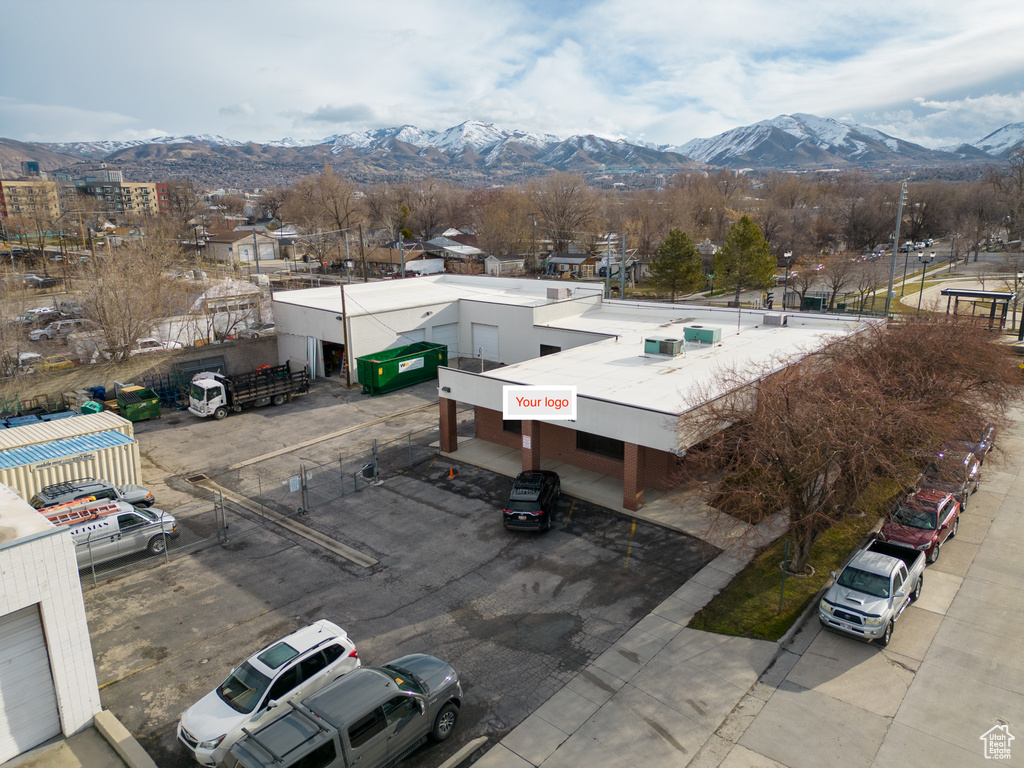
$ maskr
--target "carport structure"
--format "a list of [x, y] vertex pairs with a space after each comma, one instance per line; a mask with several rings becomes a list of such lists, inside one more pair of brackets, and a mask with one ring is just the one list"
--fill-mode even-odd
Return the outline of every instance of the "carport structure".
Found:
[[991, 302], [987, 328], [992, 329], [998, 321], [998, 328], [1002, 329], [1005, 325], [1010, 303], [1014, 299], [1015, 293], [1011, 291], [992, 291], [962, 288], [942, 288], [941, 295], [947, 297], [947, 307], [946, 314], [958, 315], [961, 298], [971, 303], [972, 311], [972, 317], [976, 316], [975, 311], [979, 303]]

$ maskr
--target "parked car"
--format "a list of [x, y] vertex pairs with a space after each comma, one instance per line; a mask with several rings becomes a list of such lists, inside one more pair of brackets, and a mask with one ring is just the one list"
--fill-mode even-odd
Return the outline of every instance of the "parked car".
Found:
[[532, 530], [549, 530], [560, 498], [560, 479], [557, 473], [545, 470], [521, 472], [515, 479], [508, 499], [503, 510], [503, 524], [505, 529]]
[[241, 330], [236, 334], [237, 338], [259, 338], [262, 336], [272, 335], [276, 333], [275, 322], [257, 322]]
[[44, 359], [41, 354], [33, 352], [23, 352], [18, 354], [18, 360], [17, 371], [20, 373], [29, 374], [34, 373], [37, 368], [41, 366]]
[[943, 448], [933, 462], [928, 465], [917, 486], [948, 492], [952, 494], [960, 504], [962, 511], [966, 509], [969, 496], [978, 490], [980, 482], [980, 471], [981, 463], [973, 452], [954, 444]]
[[149, 507], [155, 502], [152, 492], [138, 485], [130, 484], [115, 486], [107, 480], [84, 477], [79, 479], [52, 484], [44, 487], [30, 499], [30, 504], [37, 509], [42, 509], [56, 505], [89, 498], [121, 501], [137, 507]]
[[995, 435], [995, 427], [981, 420], [966, 422], [957, 433], [957, 442], [978, 457], [979, 463], [983, 463], [985, 458], [993, 448]]
[[[173, 515], [156, 508], [140, 509], [119, 501], [110, 502], [75, 506], [86, 511], [97, 510], [80, 522], [71, 524], [70, 531], [75, 546], [78, 569], [85, 568], [122, 557], [147, 551], [151, 554], [160, 554], [165, 551], [168, 539], [176, 539], [181, 535]], [[52, 516], [63, 510], [62, 506], [41, 511]]]
[[88, 314], [85, 307], [81, 305], [78, 301], [72, 300], [58, 302], [57, 309], [66, 316], [71, 317], [82, 317]]
[[439, 742], [448, 738], [457, 723], [463, 693], [457, 672], [447, 663], [427, 654], [412, 654], [392, 661], [380, 667], [363, 667], [346, 675], [319, 692], [304, 699], [281, 717], [244, 736], [231, 749], [225, 764], [230, 768], [385, 768], [394, 765], [410, 754], [429, 738]]
[[33, 274], [26, 274], [23, 278], [24, 285], [31, 289], [44, 289], [56, 286], [60, 281], [54, 278], [46, 276], [41, 276]]
[[342, 676], [360, 666], [357, 650], [345, 631], [331, 621], [321, 620], [296, 631], [259, 650], [231, 672], [223, 683], [181, 714], [177, 732], [178, 737], [199, 764], [212, 768], [222, 763], [231, 747], [243, 734], [243, 728], [253, 731], [288, 712], [287, 702], [295, 703], [321, 690]]
[[23, 326], [31, 328], [35, 328], [43, 326], [62, 318], [62, 314], [56, 309], [52, 307], [40, 307], [42, 308], [32, 309], [27, 311], [16, 319], [16, 322]]
[[64, 355], [47, 356], [37, 365], [37, 369], [41, 368], [42, 371], [46, 372], [70, 369], [82, 364], [80, 361]]
[[167, 351], [173, 349], [178, 349], [182, 347], [181, 343], [174, 341], [163, 342], [153, 338], [143, 338], [138, 340], [135, 347], [128, 353], [132, 356], [152, 352]]
[[877, 535], [878, 540], [924, 552], [928, 563], [933, 563], [938, 559], [942, 544], [948, 539], [955, 537], [958, 527], [961, 507], [951, 493], [931, 489], [918, 489], [896, 506]]
[[926, 557], [925, 553], [875, 540], [866, 550], [857, 551], [840, 573], [832, 572], [833, 583], [819, 603], [819, 620], [823, 627], [866, 641], [875, 641], [882, 647], [888, 646], [895, 624], [909, 604], [919, 598], [922, 590]]
[[39, 328], [29, 332], [29, 338], [34, 341], [65, 340], [69, 335], [78, 331], [88, 329], [94, 325], [91, 321], [81, 318], [71, 318], [54, 321], [42, 328]]

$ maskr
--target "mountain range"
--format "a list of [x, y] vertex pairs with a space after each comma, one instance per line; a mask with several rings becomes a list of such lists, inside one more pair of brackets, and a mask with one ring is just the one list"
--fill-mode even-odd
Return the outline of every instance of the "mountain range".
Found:
[[108, 163], [124, 170], [126, 178], [138, 181], [157, 181], [186, 175], [202, 186], [263, 187], [288, 184], [301, 176], [320, 171], [325, 161], [356, 181], [400, 180], [428, 176], [463, 181], [508, 182], [559, 170], [596, 174], [620, 171], [670, 173], [685, 169], [710, 167], [790, 170], [851, 169], [880, 170], [971, 167], [1004, 162], [1013, 150], [1024, 147], [1024, 123], [1010, 124], [975, 142], [941, 149], [929, 149], [867, 127], [806, 114], [792, 114], [736, 128], [713, 137], [695, 139], [679, 145], [660, 145], [587, 135], [566, 137], [501, 128], [472, 120], [439, 132], [408, 125], [330, 136], [314, 142], [287, 138], [265, 143], [243, 142], [214, 135], [195, 135], [144, 140], [54, 143], [29, 143], [0, 138], [0, 166], [7, 166], [9, 178], [23, 159], [38, 160], [43, 170], [81, 173], [82, 164]]

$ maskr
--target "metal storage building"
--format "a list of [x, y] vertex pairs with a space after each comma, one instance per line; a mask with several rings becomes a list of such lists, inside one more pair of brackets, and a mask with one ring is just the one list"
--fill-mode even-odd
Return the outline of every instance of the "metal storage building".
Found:
[[27, 500], [43, 487], [54, 483], [75, 480], [85, 477], [103, 478], [115, 484], [138, 483], [141, 471], [141, 461], [132, 423], [110, 411], [0, 430], [0, 481], [10, 487]]

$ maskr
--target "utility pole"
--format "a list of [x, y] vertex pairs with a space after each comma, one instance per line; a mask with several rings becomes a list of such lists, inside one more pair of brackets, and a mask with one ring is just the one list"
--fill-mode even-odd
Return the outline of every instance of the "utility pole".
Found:
[[606, 243], [605, 276], [605, 286], [604, 295], [605, 299], [610, 298], [610, 285], [611, 263], [611, 235], [609, 231], [607, 235]]
[[626, 235], [623, 231], [621, 237], [622, 253], [622, 257], [620, 269], [620, 299], [625, 299], [625, 295], [626, 279], [625, 275], [626, 261]]
[[400, 253], [400, 258], [401, 270], [400, 275], [404, 280], [405, 274], [405, 264], [404, 241], [404, 235], [400, 230], [399, 234], [398, 245]]
[[887, 318], [890, 311], [893, 292], [896, 263], [896, 259], [898, 254], [899, 244], [900, 228], [902, 216], [902, 209], [906, 196], [906, 181], [901, 186], [898, 204], [891, 265], [886, 298], [884, 308], [884, 313]]
[[363, 283], [367, 282], [367, 276], [364, 239], [362, 222], [359, 223], [359, 233], [360, 251], [362, 267], [362, 271]]
[[257, 274], [260, 274], [259, 252], [257, 240], [257, 234], [256, 229], [254, 224], [253, 227], [253, 240], [255, 255], [255, 261]]

